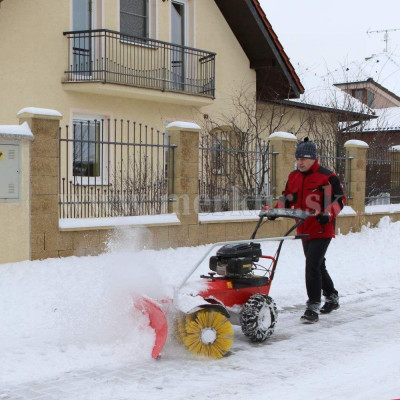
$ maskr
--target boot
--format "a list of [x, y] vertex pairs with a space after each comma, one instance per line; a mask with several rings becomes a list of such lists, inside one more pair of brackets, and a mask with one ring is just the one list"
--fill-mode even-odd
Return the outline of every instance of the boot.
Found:
[[330, 296], [326, 296], [325, 298], [325, 302], [320, 311], [323, 314], [327, 314], [339, 308], [340, 307], [339, 302], [339, 296], [336, 294], [331, 294]]
[[319, 318], [318, 313], [320, 305], [320, 303], [313, 303], [307, 302], [307, 307], [305, 311], [303, 316], [300, 318], [303, 323], [313, 323], [318, 322]]

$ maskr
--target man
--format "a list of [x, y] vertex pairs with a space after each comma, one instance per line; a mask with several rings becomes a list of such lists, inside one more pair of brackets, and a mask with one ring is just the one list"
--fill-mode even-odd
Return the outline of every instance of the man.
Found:
[[[295, 156], [297, 164], [297, 169], [289, 174], [283, 198], [278, 201], [277, 207], [301, 209], [315, 213], [315, 215], [310, 217], [298, 227], [298, 234], [309, 234], [308, 238], [301, 240], [306, 260], [306, 286], [308, 297], [304, 314], [301, 318], [302, 322], [309, 323], [317, 322], [319, 318], [319, 312], [326, 314], [339, 308], [339, 296], [325, 265], [325, 255], [331, 240], [335, 235], [335, 219], [343, 207], [346, 200], [342, 186], [336, 174], [326, 168], [321, 167], [317, 159], [317, 151], [314, 143], [306, 138], [297, 145]], [[325, 298], [325, 303], [320, 310], [321, 296], [321, 290]]]

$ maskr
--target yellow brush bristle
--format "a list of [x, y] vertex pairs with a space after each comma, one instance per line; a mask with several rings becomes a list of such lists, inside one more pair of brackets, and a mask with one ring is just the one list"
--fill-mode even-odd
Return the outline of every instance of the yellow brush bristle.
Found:
[[187, 317], [190, 317], [182, 313], [180, 314], [179, 314], [176, 320], [176, 324], [175, 335], [178, 341], [182, 343], [183, 343], [186, 336], [187, 335], [186, 330], [186, 321]]
[[[228, 352], [233, 343], [233, 329], [232, 325], [224, 315], [214, 310], [203, 310], [198, 312], [195, 318], [187, 318], [186, 325], [186, 334], [183, 339], [183, 342], [190, 352], [197, 355], [202, 355], [213, 358], [221, 358]], [[215, 330], [217, 338], [213, 343], [209, 344], [202, 342], [201, 337], [202, 330], [206, 328], [211, 328]]]

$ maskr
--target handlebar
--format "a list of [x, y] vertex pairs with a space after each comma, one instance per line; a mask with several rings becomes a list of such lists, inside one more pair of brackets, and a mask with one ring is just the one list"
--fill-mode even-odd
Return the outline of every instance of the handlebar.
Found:
[[270, 208], [272, 209], [265, 210], [261, 210], [259, 216], [259, 217], [263, 217], [280, 218], [278, 217], [296, 219], [304, 221], [305, 220], [313, 213], [299, 209], [276, 208]]

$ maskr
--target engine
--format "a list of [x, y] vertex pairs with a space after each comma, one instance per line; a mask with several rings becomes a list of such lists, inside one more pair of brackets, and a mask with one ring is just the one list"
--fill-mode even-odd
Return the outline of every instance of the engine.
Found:
[[209, 261], [209, 266], [211, 270], [222, 276], [233, 277], [239, 277], [247, 275], [251, 273], [253, 263], [258, 262], [259, 258], [261, 255], [261, 250], [260, 243], [247, 243], [243, 244], [229, 244], [224, 246], [218, 250], [216, 256], [212, 256]]

